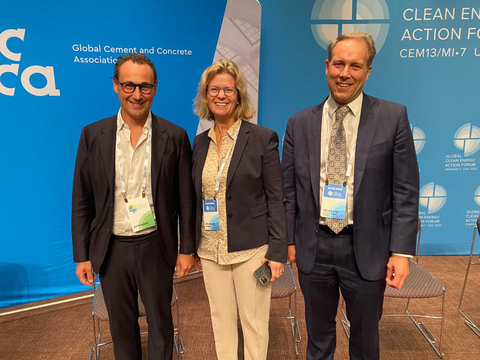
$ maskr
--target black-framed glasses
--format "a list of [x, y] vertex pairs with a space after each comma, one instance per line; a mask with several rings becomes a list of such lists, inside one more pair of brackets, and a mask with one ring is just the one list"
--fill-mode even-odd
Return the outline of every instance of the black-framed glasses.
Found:
[[214, 97], [218, 96], [221, 90], [223, 90], [225, 96], [229, 97], [234, 96], [237, 92], [237, 88], [231, 87], [227, 87], [221, 88], [214, 86], [210, 87], [209, 85], [207, 88], [207, 90], [208, 94], [213, 97]]
[[138, 87], [141, 93], [145, 95], [146, 95], [150, 94], [155, 86], [156, 85], [148, 83], [136, 84], [135, 83], [128, 81], [123, 83], [116, 79], [117, 83], [121, 86], [123, 91], [128, 94], [134, 93], [137, 87]]

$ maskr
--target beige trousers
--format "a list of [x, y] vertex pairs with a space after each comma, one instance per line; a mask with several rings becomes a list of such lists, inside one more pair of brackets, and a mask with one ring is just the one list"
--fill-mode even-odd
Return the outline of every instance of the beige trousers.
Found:
[[213, 261], [202, 259], [203, 276], [210, 306], [216, 351], [218, 360], [238, 360], [238, 341], [237, 308], [241, 323], [244, 340], [244, 360], [265, 360], [267, 356], [269, 333], [269, 323], [271, 294], [271, 282], [264, 286], [260, 284], [252, 273], [260, 266], [267, 249], [263, 249], [252, 258], [242, 263], [231, 265], [219, 265]]

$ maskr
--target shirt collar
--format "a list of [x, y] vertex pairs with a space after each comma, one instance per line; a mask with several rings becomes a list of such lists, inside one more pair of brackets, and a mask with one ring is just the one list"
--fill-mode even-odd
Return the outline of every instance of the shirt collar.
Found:
[[[117, 128], [119, 132], [125, 128], [129, 128], [127, 124], [124, 121], [121, 112], [121, 108], [120, 108], [117, 114]], [[147, 118], [147, 119], [143, 127], [143, 133], [147, 134], [150, 129], [151, 129], [152, 123], [152, 115], [150, 111]]]
[[[235, 138], [235, 134], [236, 134], [240, 126], [241, 126], [242, 120], [237, 120], [226, 132], [232, 140]], [[208, 137], [211, 138], [216, 144], [216, 138], [214, 128], [214, 124], [210, 129], [208, 133]]]
[[227, 134], [232, 138], [230, 139], [234, 139], [237, 132], [240, 126], [241, 126], [242, 120], [237, 120], [231, 128], [227, 130]]
[[[360, 114], [362, 106], [363, 100], [363, 92], [361, 92], [359, 96], [354, 100], [351, 102], [347, 104], [350, 109], [350, 110], [354, 117], [358, 116]], [[335, 101], [331, 95], [327, 99], [326, 103], [328, 114], [330, 118], [333, 118], [335, 112], [340, 105]]]

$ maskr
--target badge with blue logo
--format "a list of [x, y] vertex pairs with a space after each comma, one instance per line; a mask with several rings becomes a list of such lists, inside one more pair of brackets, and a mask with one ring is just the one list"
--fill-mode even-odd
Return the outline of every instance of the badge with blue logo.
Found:
[[217, 199], [205, 199], [203, 202], [203, 214], [204, 226], [205, 230], [212, 231], [216, 231], [220, 230], [219, 216], [218, 212]]
[[346, 201], [347, 187], [340, 184], [331, 184], [327, 185], [325, 184], [324, 188], [323, 197], [321, 205], [321, 217], [336, 219], [345, 219], [346, 213]]

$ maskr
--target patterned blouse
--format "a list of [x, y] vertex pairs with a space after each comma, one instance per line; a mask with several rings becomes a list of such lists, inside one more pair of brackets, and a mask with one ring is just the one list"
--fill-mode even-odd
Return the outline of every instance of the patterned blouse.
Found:
[[220, 223], [220, 231], [215, 231], [205, 230], [204, 220], [202, 219], [200, 244], [197, 253], [200, 258], [213, 261], [220, 265], [230, 265], [239, 263], [250, 259], [259, 251], [269, 245], [264, 245], [257, 248], [233, 252], [229, 253], [227, 239], [228, 235], [227, 226], [226, 205], [225, 200], [227, 176], [230, 163], [233, 153], [233, 148], [235, 144], [235, 135], [241, 126], [242, 120], [235, 123], [223, 136], [221, 150], [219, 154], [218, 152], [214, 126], [211, 127], [208, 134], [210, 141], [209, 147], [202, 174], [202, 199], [213, 199], [216, 180], [220, 167], [230, 149], [232, 149], [221, 176], [219, 190], [216, 197]]

